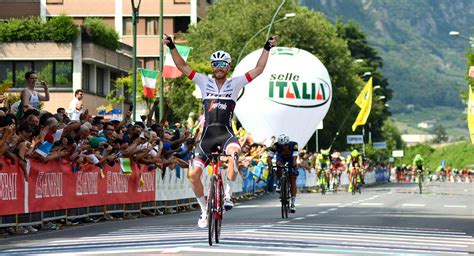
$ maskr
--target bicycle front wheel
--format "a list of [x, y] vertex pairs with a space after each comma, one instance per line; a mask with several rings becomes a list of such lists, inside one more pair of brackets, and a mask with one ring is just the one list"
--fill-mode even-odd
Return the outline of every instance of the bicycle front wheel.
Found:
[[281, 214], [283, 219], [286, 218], [288, 218], [288, 186], [287, 179], [286, 177], [282, 177], [280, 181], [280, 185], [281, 209]]
[[216, 195], [216, 188], [217, 178], [213, 175], [210, 179], [210, 186], [208, 198], [207, 218], [208, 224], [208, 241], [210, 246], [212, 246], [215, 229], [215, 221], [216, 199], [215, 201]]
[[224, 204], [223, 206], [224, 191], [223, 184], [221, 180], [220, 179], [217, 183], [216, 190], [216, 198], [218, 214], [216, 214], [215, 221], [215, 231], [214, 229], [215, 237], [215, 243], [219, 243], [221, 230], [223, 215]]

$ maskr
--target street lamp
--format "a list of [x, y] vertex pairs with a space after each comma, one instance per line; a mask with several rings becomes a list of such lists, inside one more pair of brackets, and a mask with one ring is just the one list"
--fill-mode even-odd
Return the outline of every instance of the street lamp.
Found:
[[378, 100], [380, 101], [385, 99], [387, 97], [383, 95], [381, 96], [379, 96]]
[[[238, 59], [236, 63], [238, 64], [239, 63], [244, 52], [250, 42], [257, 36], [271, 25], [270, 23], [255, 33], [246, 43], [242, 49], [239, 55]], [[286, 13], [284, 17], [273, 22], [273, 23], [277, 23], [281, 21], [285, 20], [292, 17], [294, 17], [297, 15], [294, 13]], [[267, 38], [268, 40], [268, 37]]]
[[383, 88], [379, 85], [375, 85], [373, 88], [373, 90], [379, 89]]
[[371, 76], [372, 74], [372, 73], [368, 71], [366, 72], [362, 75], [362, 77]]
[[449, 34], [450, 36], [459, 37], [470, 41], [471, 47], [473, 47], [474, 49], [474, 38], [472, 37], [467, 37], [463, 35], [458, 31], [450, 31]]
[[280, 10], [283, 6], [285, 4], [286, 0], [282, 0], [281, 4], [280, 5], [277, 9], [272, 18], [271, 22], [270, 22], [266, 37], [267, 40], [269, 38], [273, 23], [275, 22], [275, 19]]
[[362, 63], [365, 61], [362, 59], [358, 59], [354, 60], [354, 63]]

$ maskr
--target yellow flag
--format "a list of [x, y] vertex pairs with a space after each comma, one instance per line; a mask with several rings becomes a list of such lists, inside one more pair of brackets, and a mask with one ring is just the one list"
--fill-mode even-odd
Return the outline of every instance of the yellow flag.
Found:
[[110, 103], [108, 106], [107, 105], [105, 109], [106, 113], [108, 113], [113, 110], [113, 107]]
[[365, 124], [370, 113], [372, 104], [372, 98], [373, 90], [372, 81], [372, 77], [371, 77], [360, 93], [355, 102], [361, 109], [353, 125], [352, 126], [352, 130], [355, 131], [357, 127], [357, 126]]
[[469, 89], [468, 112], [468, 125], [471, 142], [474, 144], [474, 93], [472, 89], [472, 86], [470, 86]]

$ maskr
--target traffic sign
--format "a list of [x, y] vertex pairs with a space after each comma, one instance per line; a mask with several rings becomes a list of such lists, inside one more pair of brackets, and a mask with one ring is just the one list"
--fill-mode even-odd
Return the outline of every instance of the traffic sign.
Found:
[[347, 135], [347, 144], [364, 144], [363, 136], [361, 135]]
[[392, 152], [392, 156], [395, 157], [403, 157], [404, 155], [404, 151], [402, 150], [395, 150]]
[[446, 161], [442, 160], [440, 164], [442, 167], [446, 167]]
[[386, 142], [374, 142], [373, 144], [373, 148], [376, 149], [386, 149], [387, 147], [387, 146]]
[[389, 160], [389, 162], [393, 163], [394, 162], [394, 158], [392, 157], [390, 157]]

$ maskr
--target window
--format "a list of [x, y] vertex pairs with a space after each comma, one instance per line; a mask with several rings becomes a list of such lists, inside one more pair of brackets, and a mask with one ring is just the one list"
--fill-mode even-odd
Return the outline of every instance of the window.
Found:
[[[110, 91], [109, 95], [115, 91], [113, 90], [117, 90], [116, 87], [116, 81], [119, 77], [119, 74], [111, 71], [110, 74]], [[120, 89], [114, 93], [114, 97], [119, 97], [117, 96], [121, 95], [121, 89]]]
[[146, 18], [146, 35], [158, 35], [159, 22], [159, 18], [155, 17], [148, 17], [150, 18]]
[[26, 86], [26, 82], [24, 77], [26, 73], [33, 70], [37, 72], [39, 80], [47, 82], [50, 87], [72, 87], [72, 61], [0, 61], [0, 83], [13, 83], [13, 87], [21, 88]]
[[187, 32], [189, 24], [190, 24], [190, 17], [174, 17], [173, 21], [174, 23], [174, 33], [183, 32]]
[[[14, 62], [15, 75], [14, 78], [14, 87], [24, 87], [26, 84], [25, 78], [25, 74], [30, 71], [33, 70], [32, 63], [33, 62]], [[38, 77], [39, 80], [43, 79], [40, 77]]]
[[32, 64], [34, 64], [34, 70], [36, 70], [38, 75], [38, 79], [42, 81], [45, 81], [48, 85], [52, 86], [54, 85], [53, 80], [53, 61], [36, 61]]
[[54, 77], [55, 81], [54, 86], [57, 87], [72, 87], [72, 62], [70, 61], [59, 61], [55, 62], [55, 68]]
[[132, 18], [130, 17], [126, 17], [124, 18], [123, 19], [123, 35], [132, 35], [133, 31], [132, 28], [133, 30]]
[[83, 63], [82, 66], [82, 89], [86, 91], [90, 91], [90, 65]]
[[97, 94], [101, 96], [105, 96], [104, 79], [104, 69], [100, 68], [98, 68], [96, 69], [97, 89]]
[[0, 84], [7, 83], [13, 83], [13, 62], [9, 61], [0, 61]]

